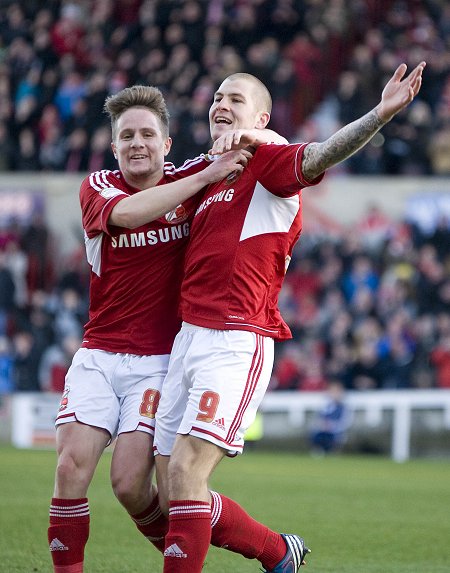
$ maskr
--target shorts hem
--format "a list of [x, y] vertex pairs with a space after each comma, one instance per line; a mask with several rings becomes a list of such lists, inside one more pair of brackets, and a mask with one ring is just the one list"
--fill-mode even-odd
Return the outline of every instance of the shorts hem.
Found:
[[60, 416], [56, 418], [55, 423], [56, 427], [67, 423], [76, 422], [96, 428], [106, 430], [110, 435], [112, 439], [114, 432], [109, 428], [105, 425], [103, 425], [96, 423], [92, 423], [88, 421], [82, 419], [73, 412], [71, 413], [67, 413]]
[[242, 454], [244, 444], [240, 445], [229, 444], [224, 440], [208, 431], [201, 428], [196, 427], [192, 427], [189, 431], [185, 432], [177, 432], [177, 434], [184, 435], [190, 435], [209, 442], [219, 447], [220, 449], [225, 450], [227, 457], [234, 457], [237, 455]]

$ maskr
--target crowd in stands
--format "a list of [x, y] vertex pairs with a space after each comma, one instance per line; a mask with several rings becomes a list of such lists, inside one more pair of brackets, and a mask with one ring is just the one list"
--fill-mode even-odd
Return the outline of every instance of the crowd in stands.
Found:
[[450, 6], [446, 0], [119, 0], [30, 0], [26, 2], [0, 0], [0, 170], [27, 171], [89, 171], [116, 166], [110, 151], [110, 133], [102, 107], [106, 96], [134, 83], [155, 84], [163, 90], [170, 107], [174, 144], [169, 158], [176, 164], [209, 148], [208, 109], [215, 89], [230, 72], [245, 71], [255, 74], [268, 85], [274, 100], [271, 126], [291, 140], [321, 140], [342, 124], [348, 123], [376, 105], [383, 85], [402, 60], [413, 68], [421, 59], [427, 62], [424, 84], [417, 101], [383, 130], [371, 145], [345, 164], [351, 173], [424, 174], [450, 174]]
[[273, 389], [324, 390], [330, 381], [339, 381], [347, 390], [360, 390], [424, 388], [450, 388], [450, 221], [443, 216], [432, 233], [424, 233], [419, 226], [410, 222], [390, 220], [379, 208], [373, 206], [359, 224], [347, 229], [338, 240], [301, 240], [286, 277], [280, 302], [282, 312], [293, 332], [293, 341], [279, 346], [272, 383]]
[[[117, 167], [110, 150], [110, 126], [102, 110], [105, 97], [135, 82], [160, 86], [169, 104], [173, 145], [169, 159], [177, 165], [209, 148], [208, 109], [217, 86], [224, 77], [239, 70], [253, 73], [265, 82], [273, 95], [272, 127], [293, 141], [323, 140], [342, 125], [354, 120], [377, 104], [383, 86], [399, 63], [405, 61], [410, 68], [423, 59], [427, 62], [422, 90], [413, 104], [383, 129], [372, 143], [338, 168], [349, 173], [375, 175], [450, 175], [450, 6], [446, 0], [133, 0], [29, 0], [25, 2], [0, 0], [0, 172], [86, 172]], [[330, 380], [340, 380], [347, 389], [450, 387], [450, 334], [449, 221], [445, 219], [428, 235], [407, 221], [393, 222], [375, 210], [361, 224], [334, 240], [305, 236], [294, 254], [279, 303], [294, 335], [293, 341], [278, 346], [271, 389], [322, 390]], [[0, 228], [0, 392], [36, 390], [61, 391], [65, 374], [75, 349], [79, 346], [87, 316], [88, 268], [81, 251], [57, 270], [54, 266], [52, 235], [44, 220], [38, 217], [23, 228], [11, 221]]]
[[[450, 228], [448, 219], [442, 218], [432, 233], [424, 233], [417, 225], [404, 221], [393, 221], [375, 205], [357, 225], [347, 229], [338, 237], [325, 239], [305, 232], [295, 250], [280, 298], [280, 308], [293, 333], [293, 340], [276, 345], [276, 359], [271, 385], [274, 390], [323, 391], [331, 382], [340, 382], [346, 389], [360, 391], [375, 389], [450, 388]], [[0, 230], [0, 394], [15, 391], [61, 391], [68, 366], [82, 339], [83, 326], [87, 319], [89, 269], [81, 245], [59, 269], [55, 268], [55, 249], [50, 232], [41, 217], [37, 217], [23, 229], [12, 224]]]

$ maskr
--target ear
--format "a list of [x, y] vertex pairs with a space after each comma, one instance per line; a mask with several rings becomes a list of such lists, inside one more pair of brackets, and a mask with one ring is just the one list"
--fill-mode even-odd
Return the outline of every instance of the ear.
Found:
[[167, 156], [170, 151], [172, 143], [172, 139], [169, 137], [168, 137], [165, 142], [164, 145], [164, 156]]
[[114, 156], [117, 161], [117, 153], [115, 144], [112, 141], [111, 146], [111, 148]]
[[267, 112], [259, 112], [257, 118], [255, 125], [255, 128], [259, 129], [263, 129], [266, 128], [266, 127], [269, 122], [270, 118], [270, 114]]

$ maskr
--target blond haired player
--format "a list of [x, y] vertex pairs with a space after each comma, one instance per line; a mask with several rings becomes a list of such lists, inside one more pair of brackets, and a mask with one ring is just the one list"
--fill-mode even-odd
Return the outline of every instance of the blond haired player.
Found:
[[113, 151], [118, 161], [118, 171], [99, 171], [91, 174], [81, 183], [80, 198], [87, 255], [91, 268], [89, 320], [86, 326], [82, 347], [75, 355], [66, 379], [64, 392], [57, 417], [57, 465], [48, 532], [48, 539], [55, 573], [79, 573], [83, 571], [85, 545], [88, 539], [90, 515], [87, 492], [101, 454], [114, 436], [118, 434], [111, 462], [111, 479], [114, 492], [142, 533], [162, 550], [167, 524], [159, 509], [156, 491], [152, 486], [154, 418], [173, 340], [180, 326], [177, 311], [184, 253], [189, 237], [191, 219], [199, 199], [191, 197], [208, 184], [222, 179], [232, 172], [240, 173], [250, 156], [246, 151], [235, 151], [210, 164], [202, 157], [186, 162], [179, 170], [164, 160], [171, 147], [168, 111], [160, 90], [147, 86], [132, 86], [108, 98], [104, 106], [111, 119]]

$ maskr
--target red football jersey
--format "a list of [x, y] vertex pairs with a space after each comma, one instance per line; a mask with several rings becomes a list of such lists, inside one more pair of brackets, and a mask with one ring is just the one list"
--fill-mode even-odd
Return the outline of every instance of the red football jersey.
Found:
[[[113, 172], [104, 170], [90, 174], [81, 184], [80, 198], [87, 256], [91, 269], [89, 320], [85, 326], [84, 347], [114, 352], [142, 355], [165, 354], [170, 352], [174, 338], [180, 327], [178, 312], [180, 287], [182, 278], [184, 256], [190, 233], [190, 224], [200, 195], [193, 197], [163, 217], [133, 230], [106, 224], [113, 206], [122, 199], [140, 191], [126, 183], [120, 171]], [[207, 162], [200, 157], [184, 163], [178, 170], [170, 163], [164, 164], [164, 175], [159, 185], [191, 175], [206, 167]]]
[[311, 182], [302, 175], [301, 164], [304, 149], [307, 144], [279, 145], [270, 144], [259, 147], [243, 173], [235, 181], [231, 178], [209, 186], [196, 211], [191, 230], [191, 239], [186, 254], [184, 279], [181, 291], [181, 311], [183, 320], [196, 325], [217, 329], [233, 329], [248, 330], [282, 340], [292, 336], [278, 309], [278, 297], [293, 248], [301, 233], [302, 221], [301, 188], [319, 183], [322, 176]]

